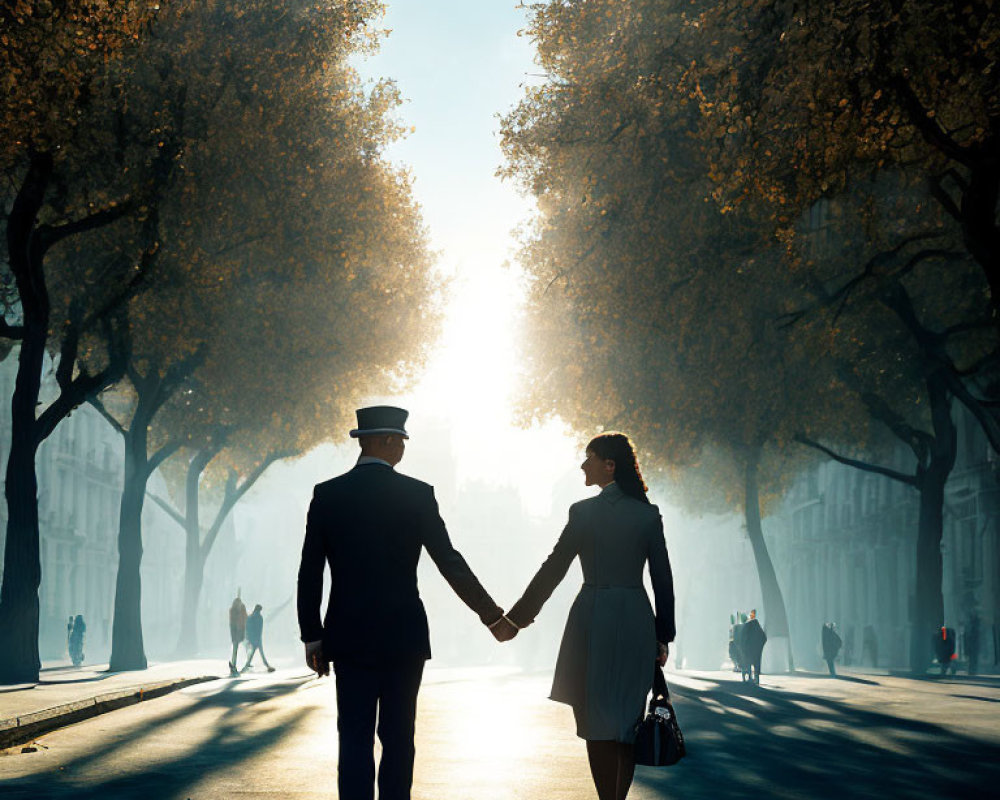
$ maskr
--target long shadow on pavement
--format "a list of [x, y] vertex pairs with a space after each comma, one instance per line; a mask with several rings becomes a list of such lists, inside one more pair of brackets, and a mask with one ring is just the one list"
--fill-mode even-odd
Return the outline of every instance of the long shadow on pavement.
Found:
[[[201, 780], [214, 770], [229, 769], [252, 758], [258, 753], [273, 748], [313, 712], [308, 709], [281, 715], [274, 724], [248, 733], [245, 713], [248, 707], [297, 690], [307, 679], [293, 679], [255, 687], [242, 687], [239, 681], [231, 681], [221, 688], [169, 713], [119, 729], [107, 743], [61, 765], [58, 774], [40, 774], [0, 782], [0, 793], [5, 798], [73, 798], [115, 800], [122, 798], [148, 800], [181, 796], [185, 787]], [[142, 740], [162, 732], [170, 724], [210, 708], [225, 708], [212, 729], [204, 731], [204, 740], [181, 756], [157, 761], [145, 768], [95, 781], [89, 777], [101, 763], [124, 743], [133, 748]]]
[[672, 696], [687, 744], [688, 757], [671, 768], [637, 768], [635, 785], [642, 798], [778, 798], [852, 798], [994, 798], [1000, 775], [997, 744], [935, 724], [858, 708], [837, 700], [782, 692], [724, 680], [707, 691], [672, 686]]

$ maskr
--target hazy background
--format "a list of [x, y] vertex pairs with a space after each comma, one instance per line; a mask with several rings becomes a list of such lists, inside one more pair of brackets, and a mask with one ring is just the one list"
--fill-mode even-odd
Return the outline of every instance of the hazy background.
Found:
[[[512, 401], [517, 393], [516, 314], [522, 297], [511, 232], [529, 216], [532, 202], [493, 174], [501, 162], [497, 116], [515, 105], [527, 83], [536, 80], [530, 41], [518, 36], [525, 14], [511, 3], [465, 3], [454, 0], [389, 4], [384, 27], [391, 30], [377, 55], [357, 63], [359, 71], [368, 78], [394, 77], [406, 101], [398, 113], [413, 132], [389, 151], [393, 160], [409, 166], [442, 275], [450, 279], [443, 339], [429, 360], [428, 372], [411, 393], [370, 399], [408, 407], [410, 440], [399, 470], [433, 483], [453, 540], [500, 605], [510, 607], [557, 539], [570, 504], [595, 493], [583, 485], [580, 442], [558, 423], [523, 430], [512, 422]], [[435, 663], [513, 662], [532, 668], [551, 668], [568, 607], [580, 583], [579, 568], [575, 565], [536, 624], [509, 647], [499, 648], [424, 557], [421, 567], [421, 590], [429, 612]], [[242, 556], [250, 573], [261, 558], [271, 573], [275, 564], [271, 540], [277, 534], [288, 544], [281, 572], [292, 579], [312, 485], [351, 467], [358, 449], [344, 430], [332, 434], [342, 445], [323, 447], [293, 464], [277, 464], [235, 511], [237, 535], [255, 543]], [[660, 503], [666, 517], [668, 546], [677, 562], [681, 526], [690, 527]], [[274, 621], [293, 633], [294, 614], [291, 607]], [[687, 581], [676, 565], [679, 597]], [[725, 637], [726, 625], [712, 633]], [[268, 637], [277, 645], [277, 628]], [[253, 591], [244, 581], [244, 596]]]

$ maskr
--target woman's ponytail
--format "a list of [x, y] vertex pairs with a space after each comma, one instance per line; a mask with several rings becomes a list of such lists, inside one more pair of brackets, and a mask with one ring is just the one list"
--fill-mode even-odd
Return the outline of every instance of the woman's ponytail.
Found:
[[615, 465], [614, 480], [625, 494], [647, 504], [650, 502], [647, 495], [648, 489], [642, 477], [634, 447], [627, 435], [619, 432], [607, 432], [598, 435], [591, 440], [586, 449], [593, 452], [600, 458], [614, 461]]

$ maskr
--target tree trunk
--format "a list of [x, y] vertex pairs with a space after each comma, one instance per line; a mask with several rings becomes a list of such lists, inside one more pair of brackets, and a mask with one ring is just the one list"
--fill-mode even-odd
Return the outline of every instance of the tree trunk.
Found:
[[189, 531], [186, 551], [184, 593], [180, 635], [176, 650], [177, 654], [183, 656], [195, 655], [198, 651], [198, 606], [203, 585], [205, 558], [200, 551], [199, 532], [195, 531], [194, 547], [192, 547], [191, 535]]
[[996, 313], [1000, 311], [1000, 228], [997, 223], [997, 210], [1000, 197], [1000, 166], [993, 160], [989, 163], [980, 163], [970, 171], [968, 187], [962, 196], [961, 209], [963, 237], [968, 250], [981, 268], [990, 288], [992, 305]]
[[791, 670], [794, 666], [786, 608], [773, 564], [763, 536], [761, 521], [757, 473], [762, 447], [756, 447], [749, 454], [746, 465], [745, 504], [745, 516], [748, 536], [752, 546], [763, 600], [766, 629], [769, 638], [785, 638], [788, 643], [788, 665]]
[[44, 251], [34, 236], [36, 221], [52, 172], [52, 158], [45, 153], [34, 157], [7, 218], [6, 232], [8, 263], [17, 285], [23, 320], [23, 332], [11, 408], [11, 444], [6, 475], [5, 492], [8, 514], [4, 559], [3, 583], [0, 589], [0, 683], [38, 682], [40, 667], [38, 648], [39, 618], [39, 590], [41, 574], [35, 457], [39, 441], [36, 422], [36, 413], [49, 324], [50, 308], [41, 266]]
[[951, 415], [951, 397], [948, 391], [946, 377], [941, 369], [928, 376], [927, 383], [933, 427], [935, 434], [927, 467], [918, 468], [917, 484], [920, 494], [919, 519], [916, 549], [916, 568], [910, 650], [911, 671], [918, 675], [925, 673], [933, 658], [932, 637], [944, 624], [942, 543], [943, 533], [943, 514], [945, 485], [955, 462], [957, 446], [957, 433]]
[[12, 402], [12, 439], [6, 473], [5, 494], [8, 513], [2, 589], [0, 587], [0, 683], [38, 682], [40, 666], [38, 647], [39, 623], [39, 592], [41, 573], [37, 493], [35, 411], [40, 386], [46, 332], [29, 329], [21, 346], [16, 384]]
[[200, 512], [200, 479], [207, 466], [223, 446], [217, 443], [203, 448], [196, 452], [189, 463], [185, 481], [185, 576], [180, 635], [176, 650], [178, 654], [190, 655], [196, 653], [198, 648], [197, 619], [197, 608], [203, 581], [203, 574], [207, 551], [203, 552], [201, 537]]
[[116, 584], [110, 665], [110, 671], [146, 669], [147, 664], [144, 649], [141, 618], [141, 562], [143, 550], [142, 543], [141, 518], [147, 483], [149, 475], [146, 460], [145, 420], [141, 420], [139, 429], [126, 434], [124, 487], [121, 501], [118, 543], [119, 563]]
[[925, 674], [933, 658], [932, 638], [944, 623], [942, 582], [943, 574], [941, 547], [943, 531], [943, 515], [944, 481], [925, 476], [920, 488], [919, 522], [916, 549], [915, 599], [913, 625], [911, 636], [911, 670], [918, 675]]

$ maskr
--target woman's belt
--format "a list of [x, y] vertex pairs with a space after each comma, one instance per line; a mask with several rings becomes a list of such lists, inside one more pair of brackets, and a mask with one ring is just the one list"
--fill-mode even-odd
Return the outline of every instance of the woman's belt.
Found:
[[616, 584], [585, 582], [582, 587], [598, 589], [644, 589], [643, 584]]

